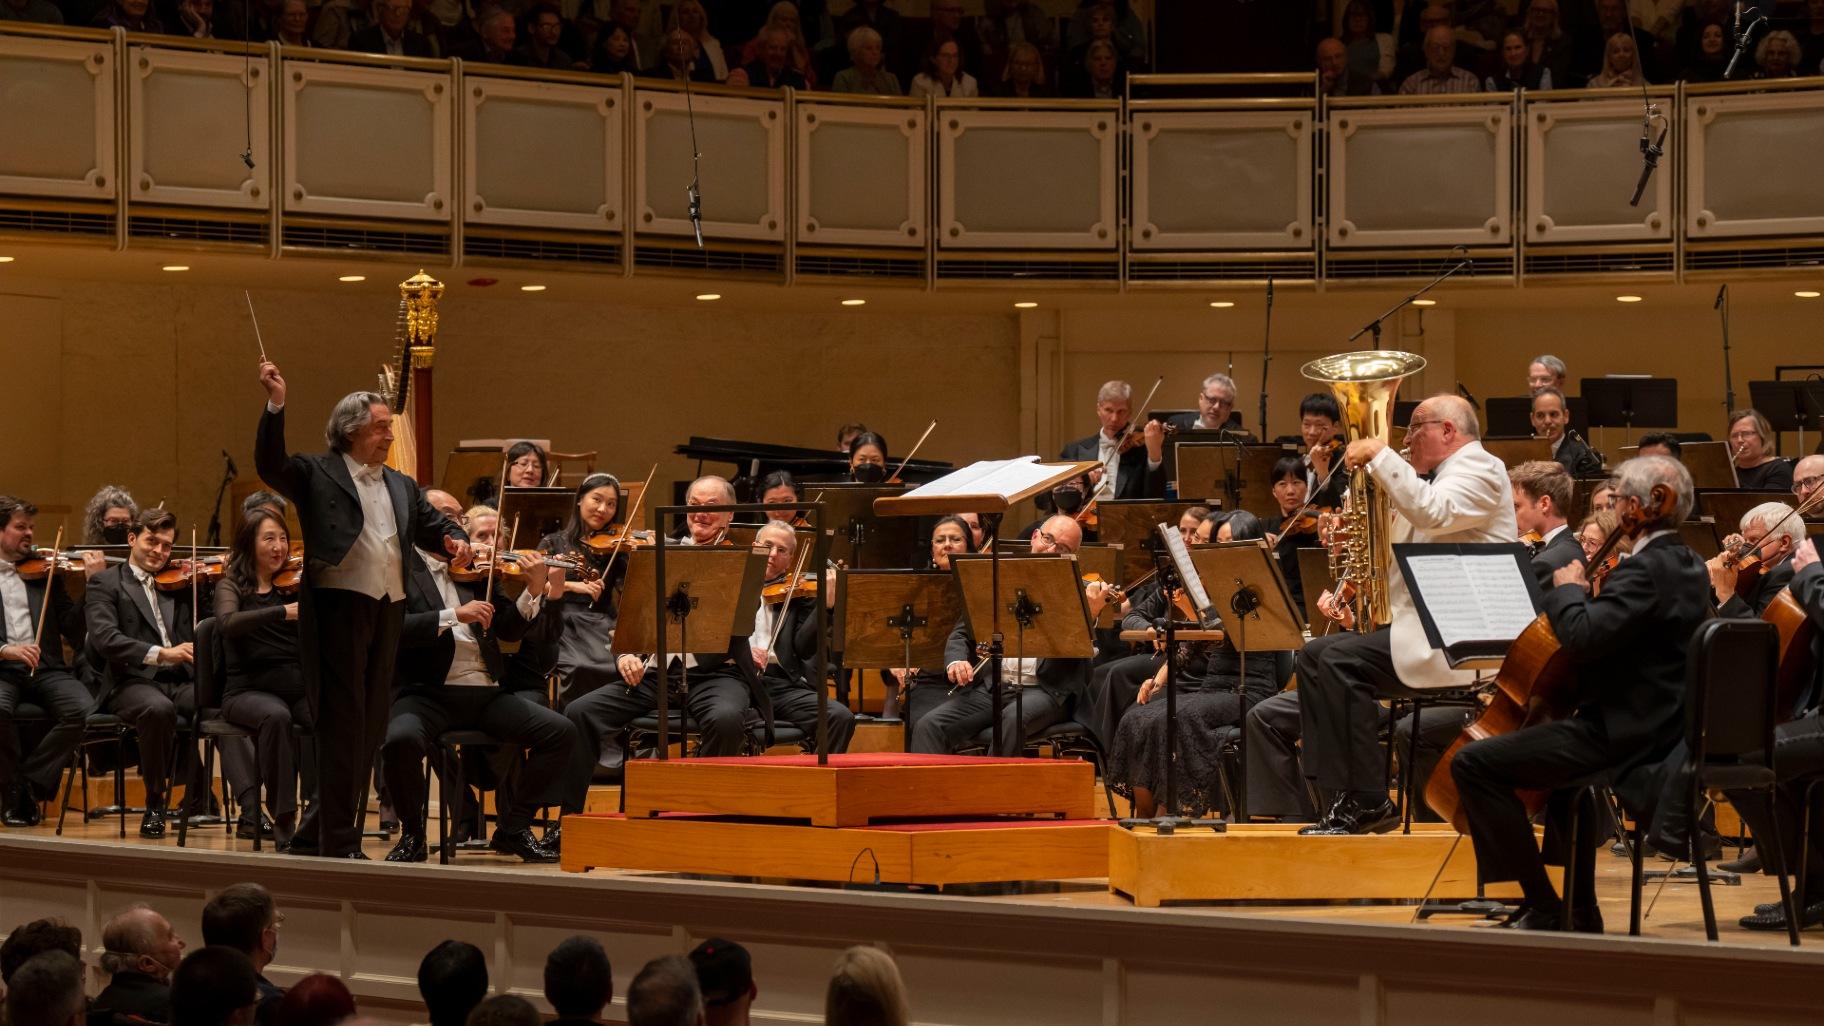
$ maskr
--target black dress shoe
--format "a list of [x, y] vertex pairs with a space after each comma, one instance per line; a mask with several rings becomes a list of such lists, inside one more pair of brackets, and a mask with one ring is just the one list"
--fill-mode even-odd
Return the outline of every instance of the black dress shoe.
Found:
[[[1534, 931], [1557, 931], [1562, 928], [1562, 909], [1546, 911], [1523, 905], [1500, 926], [1503, 928]], [[1578, 909], [1573, 915], [1573, 928], [1576, 932], [1598, 934], [1604, 933], [1602, 917], [1599, 908], [1592, 906]]]
[[543, 845], [532, 833], [530, 829], [521, 829], [513, 832], [495, 831], [488, 847], [494, 852], [518, 856], [525, 863], [553, 863], [559, 860], [559, 853]]
[[1351, 799], [1344, 803], [1339, 803], [1328, 821], [1299, 831], [1300, 834], [1338, 836], [1384, 833], [1400, 823], [1400, 811], [1390, 800], [1383, 799], [1377, 804], [1363, 804]]
[[[242, 816], [237, 819], [236, 838], [243, 840], [250, 840], [254, 839], [255, 824], [249, 816]], [[258, 824], [259, 834], [262, 839], [270, 839], [274, 837], [273, 821], [262, 813]]]
[[142, 838], [155, 839], [162, 839], [165, 834], [165, 813], [161, 808], [149, 807], [145, 812], [139, 830], [139, 834]]
[[354, 850], [356, 851], [347, 852], [338, 857], [343, 859], [354, 860], [371, 861], [371, 858], [363, 850]]
[[1351, 797], [1346, 793], [1335, 798], [1328, 810], [1319, 816], [1316, 821], [1298, 831], [1299, 835], [1320, 835], [1332, 832], [1340, 813], [1352, 803]]
[[[1724, 871], [1741, 874], [1749, 874], [1760, 873], [1763, 868], [1763, 863], [1757, 847], [1751, 847], [1739, 858], [1718, 864], [1717, 868]], [[1770, 903], [1773, 908], [1780, 907], [1778, 902]]]
[[561, 844], [562, 830], [561, 825], [548, 828], [541, 839], [541, 844], [552, 853], [561, 853]]
[[[1787, 927], [1787, 918], [1783, 904], [1776, 902], [1757, 906], [1754, 914], [1740, 918], [1739, 924], [1742, 928], [1753, 931], [1784, 931]], [[1801, 913], [1801, 930], [1824, 923], [1824, 899], [1803, 905]]]
[[422, 834], [404, 833], [384, 859], [389, 862], [425, 862], [429, 856], [425, 838]]
[[288, 842], [280, 846], [281, 853], [285, 854], [303, 856], [315, 856], [319, 854], [319, 848], [315, 839], [299, 834], [292, 837]]
[[9, 827], [33, 827], [39, 825], [42, 819], [41, 807], [28, 785], [6, 795], [4, 813], [0, 815], [0, 822]]

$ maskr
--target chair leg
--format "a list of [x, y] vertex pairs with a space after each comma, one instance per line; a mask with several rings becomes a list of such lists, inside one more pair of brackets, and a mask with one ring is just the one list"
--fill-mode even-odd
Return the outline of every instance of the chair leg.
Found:
[[[253, 777], [252, 781], [254, 801], [251, 809], [254, 828], [253, 851], [257, 853], [262, 851], [262, 831], [263, 821], [262, 783], [259, 770], [259, 755], [257, 747], [254, 752]], [[243, 813], [250, 810], [242, 809]]]
[[1560, 917], [1560, 931], [1568, 932], [1574, 929], [1574, 910], [1577, 894], [1576, 865], [1578, 861], [1584, 832], [1588, 829], [1583, 798], [1580, 793], [1571, 814], [1571, 822], [1569, 856], [1564, 867], [1562, 891], [1562, 909]]
[[55, 835], [62, 836], [67, 814], [71, 806], [70, 801], [75, 780], [82, 771], [79, 767], [85, 762], [86, 746], [79, 744], [73, 753], [70, 761], [65, 770], [63, 794]]
[[[125, 839], [128, 813], [126, 799], [124, 753], [125, 733], [116, 733], [115, 746], [116, 757], [113, 775], [114, 779], [114, 802], [118, 812], [118, 837]], [[87, 781], [85, 772], [85, 805], [86, 807]]]
[[[1719, 939], [1716, 922], [1710, 879], [1697, 824], [1694, 820], [1691, 826], [1689, 843], [1691, 859], [1697, 875], [1707, 940], [1715, 942]], [[1701, 810], [1702, 786], [1701, 774], [1693, 770], [1692, 774], [1688, 809]]]
[[1794, 905], [1802, 909], [1806, 901], [1809, 851], [1811, 843], [1810, 833], [1814, 793], [1819, 784], [1824, 782], [1824, 778], [1815, 778], [1807, 784], [1803, 793], [1801, 814], [1800, 854], [1796, 874], [1796, 891], [1797, 897]]
[[1643, 867], [1642, 833], [1638, 825], [1626, 831], [1630, 852], [1631, 874], [1630, 923], [1629, 932], [1630, 936], [1639, 936], [1641, 929], [1641, 903], [1644, 876]]
[[[1795, 947], [1799, 947], [1803, 899], [1796, 898], [1790, 886], [1787, 876], [1788, 867], [1782, 864], [1777, 876], [1782, 905], [1786, 913], [1786, 921], [1790, 944]], [[1777, 813], [1770, 818], [1771, 843], [1784, 864], [1786, 851], [1778, 822], [1779, 817]], [[1701, 850], [1693, 852], [1695, 856], [1701, 858], [1702, 854]], [[1702, 848], [1694, 839], [1693, 848]]]
[[1413, 721], [1409, 735], [1406, 758], [1401, 770], [1401, 778], [1404, 785], [1402, 803], [1402, 834], [1410, 834], [1414, 815], [1414, 803], [1418, 789], [1415, 768], [1417, 764], [1416, 752], [1420, 731], [1420, 720], [1424, 703], [1422, 699], [1414, 699], [1411, 704]]

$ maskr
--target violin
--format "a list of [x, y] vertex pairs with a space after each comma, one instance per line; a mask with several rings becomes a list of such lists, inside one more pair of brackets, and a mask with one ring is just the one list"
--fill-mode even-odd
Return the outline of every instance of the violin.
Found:
[[227, 555], [216, 553], [195, 559], [172, 560], [153, 577], [159, 591], [176, 591], [191, 588], [195, 584], [211, 584], [221, 577], [227, 565]]
[[1282, 525], [1279, 532], [1280, 536], [1310, 534], [1315, 535], [1321, 523], [1321, 518], [1339, 512], [1335, 507], [1319, 505], [1298, 511]]
[[273, 576], [272, 583], [275, 590], [286, 595], [295, 594], [301, 585], [303, 569], [303, 559], [301, 548], [294, 545], [295, 551], [289, 556], [284, 564]]
[[1098, 572], [1091, 572], [1081, 575], [1081, 583], [1086, 587], [1093, 584], [1101, 584], [1106, 586], [1106, 598], [1109, 603], [1118, 603], [1125, 598], [1126, 590], [1120, 586], [1107, 581]]
[[1528, 549], [1536, 551], [1540, 546], [1544, 544], [1544, 537], [1542, 533], [1536, 530], [1530, 530], [1520, 535], [1518, 541], [1528, 547]]
[[655, 542], [654, 532], [650, 530], [630, 530], [625, 523], [611, 525], [606, 529], [586, 535], [581, 540], [581, 544], [595, 556], [606, 557], [618, 549], [651, 547]]
[[525, 572], [520, 561], [530, 556], [542, 556], [546, 566], [559, 568], [578, 575], [585, 582], [595, 580], [599, 575], [595, 568], [584, 560], [567, 556], [541, 553], [536, 550], [510, 550], [499, 553], [499, 565], [494, 567], [491, 559], [475, 560], [467, 566], [449, 568], [452, 580], [468, 583], [476, 582], [487, 576], [491, 569], [504, 579], [522, 580]]
[[[1145, 445], [1145, 436], [1143, 431], [1134, 431], [1130, 428], [1123, 436], [1117, 446], [1117, 455], [1124, 455], [1134, 449]], [[1177, 433], [1178, 426], [1162, 421], [1165, 438], [1169, 438]]]
[[784, 580], [764, 586], [761, 593], [762, 601], [768, 605], [776, 605], [800, 599], [814, 598], [817, 592], [817, 582], [814, 576], [800, 576], [796, 581]]
[[[80, 550], [68, 550], [59, 552], [49, 549], [36, 549], [33, 554], [22, 559], [14, 566], [18, 574], [24, 580], [42, 580], [50, 574], [54, 559], [56, 571], [60, 573], [81, 572], [83, 568]], [[110, 565], [124, 562], [124, 557], [106, 555], [105, 560]]]

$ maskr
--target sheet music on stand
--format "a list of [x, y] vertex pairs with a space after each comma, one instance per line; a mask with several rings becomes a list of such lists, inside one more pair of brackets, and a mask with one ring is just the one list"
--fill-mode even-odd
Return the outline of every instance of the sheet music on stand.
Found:
[[1198, 614], [1201, 626], [1214, 628], [1220, 624], [1220, 618], [1213, 609], [1211, 601], [1180, 531], [1176, 526], [1161, 523], [1157, 527], [1180, 579]]
[[1392, 548], [1431, 646], [1444, 652], [1453, 668], [1488, 668], [1499, 664], [1514, 640], [1538, 617], [1542, 596], [1536, 579], [1530, 569], [1530, 556], [1525, 547], [1517, 542], [1480, 544], [1397, 543]]

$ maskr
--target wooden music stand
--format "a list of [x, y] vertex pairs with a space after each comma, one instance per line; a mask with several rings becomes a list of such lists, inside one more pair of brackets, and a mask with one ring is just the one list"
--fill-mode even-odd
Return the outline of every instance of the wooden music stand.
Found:
[[1527, 461], [1548, 461], [1553, 459], [1550, 440], [1527, 436], [1523, 437], [1486, 437], [1482, 439], [1484, 448], [1499, 459], [1509, 470]]
[[440, 489], [458, 498], [465, 507], [483, 503], [493, 505], [498, 504], [504, 458], [504, 446], [486, 444], [485, 440], [463, 443], [449, 453], [441, 480]]
[[1738, 533], [1742, 517], [1754, 507], [1769, 502], [1779, 502], [1791, 506], [1797, 498], [1789, 492], [1744, 490], [1737, 489], [1721, 490], [1699, 489], [1696, 494], [1696, 508], [1693, 515], [1713, 518], [1716, 532], [1719, 538]]
[[574, 505], [571, 489], [559, 488], [506, 488], [498, 506], [501, 526], [500, 544], [504, 545], [507, 541], [505, 531], [518, 515], [520, 525], [519, 540], [531, 548], [546, 536], [561, 529], [567, 520]]
[[1206, 506], [1214, 510], [1223, 507], [1220, 500], [1198, 501], [1194, 499], [1164, 500], [1142, 499], [1138, 500], [1102, 500], [1097, 503], [1099, 543], [1121, 547], [1119, 584], [1129, 583], [1152, 569], [1157, 540], [1152, 527], [1159, 522], [1177, 523], [1185, 511], [1195, 506]]
[[[946, 643], [962, 612], [962, 603], [952, 574], [944, 570], [892, 570], [840, 571], [837, 576], [837, 609], [840, 615], [832, 625], [831, 653], [839, 678], [843, 669], [941, 668], [944, 664]], [[862, 707], [863, 674], [857, 677], [857, 707]]]
[[[1049, 555], [1004, 558], [990, 554], [952, 554], [951, 561], [972, 636], [980, 638], [983, 625], [1004, 628], [1009, 621], [1014, 625], [1011, 656], [1016, 659], [1091, 659], [1094, 655], [1090, 619], [1076, 560]], [[1025, 682], [1016, 681], [1014, 696], [1016, 720], [1023, 724], [1023, 691]], [[999, 755], [1001, 740], [997, 729], [991, 743]], [[993, 713], [996, 724], [1001, 718], [1001, 705], [996, 701]]]
[[1320, 547], [1295, 549], [1300, 570], [1301, 586], [1304, 594], [1307, 625], [1315, 636], [1318, 625], [1331, 622], [1319, 611], [1317, 603], [1322, 593], [1335, 589], [1335, 580], [1332, 574], [1328, 551]]
[[[1736, 468], [1730, 457], [1728, 443], [1724, 441], [1686, 442], [1681, 444], [1679, 460], [1691, 474], [1695, 489], [1734, 489], [1740, 487]], [[1617, 450], [1617, 465], [1638, 455], [1639, 445], [1623, 446]]]
[[1707, 561], [1720, 553], [1721, 547], [1717, 521], [1711, 517], [1703, 517], [1682, 522], [1678, 528], [1681, 538], [1694, 552]]
[[1284, 447], [1265, 443], [1244, 445], [1236, 442], [1181, 442], [1171, 446], [1176, 455], [1176, 489], [1179, 495], [1222, 495], [1224, 510], [1245, 509], [1261, 517], [1278, 511], [1271, 493], [1272, 469], [1279, 459], [1291, 452]]
[[918, 545], [917, 524], [914, 520], [883, 517], [877, 513], [877, 500], [900, 496], [908, 492], [905, 485], [867, 485], [848, 482], [819, 482], [813, 487], [822, 494], [827, 513], [821, 526], [830, 533], [830, 558], [857, 569], [867, 567], [904, 567], [913, 557]]

